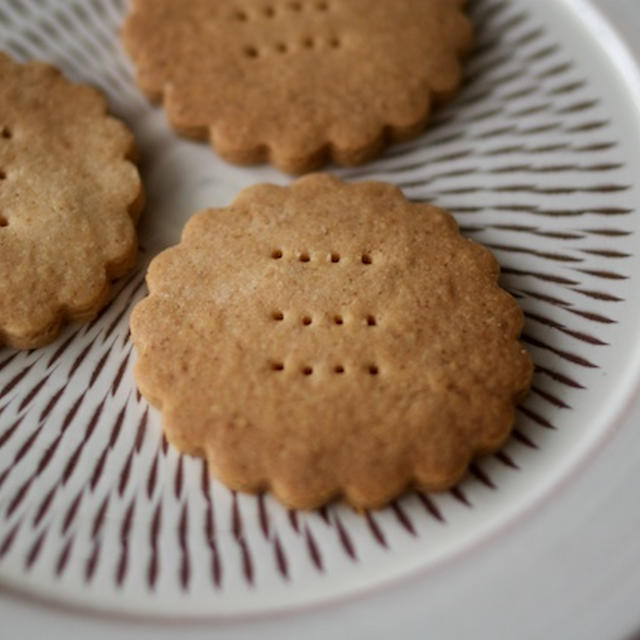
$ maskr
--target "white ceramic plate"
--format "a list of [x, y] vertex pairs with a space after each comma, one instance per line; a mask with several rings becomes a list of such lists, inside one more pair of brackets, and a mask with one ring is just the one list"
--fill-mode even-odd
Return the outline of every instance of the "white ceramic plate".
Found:
[[[127, 327], [129, 309], [144, 294], [144, 265], [162, 248], [175, 242], [187, 218], [199, 208], [226, 204], [240, 188], [259, 181], [287, 182], [287, 178], [269, 168], [241, 169], [223, 164], [206, 146], [178, 139], [166, 126], [161, 110], [149, 106], [137, 91], [116, 35], [125, 9], [120, 0], [11, 0], [0, 5], [0, 46], [20, 58], [40, 58], [56, 63], [74, 80], [96, 84], [109, 96], [113, 111], [131, 125], [138, 138], [149, 203], [140, 231], [143, 254], [137, 271], [120, 283], [111, 305], [92, 325], [68, 328], [51, 347], [31, 352], [0, 351], [0, 581], [7, 595], [55, 604], [76, 613], [56, 614], [16, 599], [2, 619], [23, 624], [84, 624], [83, 633], [106, 633], [109, 616], [217, 620], [216, 631], [231, 636], [255, 629], [276, 636], [296, 628], [319, 634], [320, 624], [344, 630], [349, 623], [365, 637], [388, 637], [391, 612], [403, 613], [397, 628], [415, 634], [422, 624], [441, 634], [465, 624], [447, 615], [458, 592], [461, 611], [487, 618], [486, 636], [500, 626], [480, 604], [505, 588], [505, 561], [514, 563], [513, 541], [537, 530], [539, 550], [557, 554], [557, 526], [571, 527], [587, 494], [569, 501], [566, 480], [577, 477], [579, 468], [603, 466], [593, 455], [629, 407], [638, 382], [640, 303], [636, 294], [640, 272], [637, 251], [640, 156], [640, 75], [626, 48], [591, 3], [581, 0], [477, 0], [471, 4], [479, 44], [468, 64], [466, 84], [456, 100], [436, 115], [434, 125], [416, 141], [389, 149], [381, 160], [359, 169], [337, 172], [352, 180], [379, 178], [399, 184], [411, 198], [434, 202], [453, 212], [465, 233], [492, 248], [503, 266], [503, 284], [518, 298], [528, 316], [524, 337], [537, 366], [532, 392], [520, 410], [513, 438], [498, 455], [477, 462], [464, 482], [446, 495], [407, 495], [386, 510], [359, 516], [339, 504], [313, 513], [288, 512], [269, 497], [236, 496], [208, 477], [201, 461], [181, 456], [162, 440], [158, 416], [136, 392], [130, 368], [134, 359]], [[618, 466], [640, 462], [629, 448], [604, 465], [596, 485], [604, 494], [613, 490]], [[545, 565], [536, 563], [505, 595], [526, 592], [531, 581], [542, 590]], [[632, 1], [598, 4], [618, 20], [638, 20], [639, 6]], [[561, 620], [563, 594], [541, 614], [541, 621]], [[589, 546], [589, 534], [567, 546], [567, 556]], [[518, 615], [531, 615], [537, 603], [516, 599]], [[614, 526], [606, 539], [614, 554], [623, 534]], [[579, 595], [587, 587], [579, 566], [571, 583]], [[220, 623], [221, 619], [240, 621], [258, 616], [260, 623]], [[546, 513], [564, 502], [567, 506], [551, 518]], [[89, 624], [81, 612], [99, 613]], [[523, 548], [530, 564], [537, 552]], [[430, 596], [415, 609], [418, 594]], [[301, 613], [317, 606], [323, 614]]]

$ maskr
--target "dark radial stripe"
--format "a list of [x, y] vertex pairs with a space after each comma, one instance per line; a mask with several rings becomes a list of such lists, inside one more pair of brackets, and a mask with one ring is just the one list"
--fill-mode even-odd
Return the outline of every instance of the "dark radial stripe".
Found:
[[[318, 571], [323, 572], [324, 568], [323, 560], [318, 546], [308, 525], [305, 525], [304, 529], [306, 546], [308, 554], [313, 564]], [[0, 548], [0, 558], [2, 555], [2, 548]]]
[[114, 397], [119, 388], [130, 358], [131, 354], [131, 348], [129, 348], [125, 356], [122, 360], [118, 368], [111, 387], [111, 393]]
[[119, 437], [127, 410], [128, 405], [128, 401], [125, 401], [120, 410], [115, 421], [114, 421], [111, 432], [109, 443], [108, 445], [110, 449], [113, 449]]
[[256, 503], [258, 515], [258, 521], [260, 525], [260, 529], [264, 538], [268, 541], [270, 538], [270, 525], [269, 516], [266, 507], [265, 502], [265, 498], [263, 492], [257, 496]]
[[16, 419], [0, 436], [0, 449], [9, 441], [16, 431], [24, 419], [26, 414], [24, 414]]
[[36, 362], [33, 362], [22, 369], [10, 379], [0, 391], [0, 399], [12, 391], [25, 377], [32, 369]]
[[156, 485], [157, 481], [158, 467], [159, 455], [159, 451], [157, 451], [154, 457], [148, 472], [146, 485], [147, 491], [147, 495], [148, 499], [151, 499], [155, 490]]
[[125, 463], [120, 473], [118, 487], [118, 494], [122, 497], [127, 487], [130, 475], [132, 462], [133, 458], [133, 448], [127, 456]]
[[467, 507], [472, 508], [473, 506], [459, 485], [454, 487], [450, 490], [450, 494], [459, 502]]
[[374, 540], [381, 546], [388, 549], [388, 544], [385, 536], [383, 532], [372, 513], [370, 511], [366, 511], [364, 515], [371, 534]]
[[191, 575], [191, 564], [188, 540], [189, 514], [187, 501], [183, 505], [180, 515], [178, 527], [178, 533], [179, 547], [181, 555], [180, 566], [180, 580], [183, 591], [188, 591]]
[[336, 512], [334, 515], [334, 520], [339, 540], [343, 549], [349, 558], [355, 561], [358, 559], [354, 544], [350, 536]]
[[244, 527], [242, 518], [238, 503], [237, 494], [231, 491], [232, 501], [231, 520], [233, 536], [239, 548], [241, 556], [241, 561], [244, 575], [246, 580], [249, 584], [253, 584], [254, 575], [253, 562], [249, 548], [245, 539], [243, 531]]
[[64, 546], [59, 555], [56, 564], [55, 571], [56, 577], [60, 578], [64, 573], [68, 564], [69, 559], [73, 546], [74, 541], [74, 537], [72, 535]]
[[520, 337], [521, 341], [529, 345], [552, 353], [566, 361], [570, 362], [581, 367], [590, 368], [599, 368], [599, 367], [585, 358], [576, 354], [553, 347], [545, 342], [526, 333], [522, 333]]
[[15, 454], [12, 466], [15, 466], [32, 448], [36, 440], [42, 431], [43, 427], [43, 424], [41, 424], [34, 429], [34, 430], [26, 439]]
[[221, 561], [216, 542], [215, 525], [213, 507], [210, 499], [207, 504], [205, 516], [205, 539], [211, 555], [211, 574], [214, 586], [220, 589], [222, 582], [222, 568]]
[[82, 363], [86, 358], [93, 345], [89, 342], [86, 346], [75, 359], [68, 373], [68, 379], [72, 378]]
[[99, 563], [101, 546], [100, 541], [96, 541], [93, 545], [92, 551], [90, 555], [87, 559], [85, 566], [84, 578], [86, 583], [90, 583], [92, 581]]
[[18, 531], [22, 523], [22, 520], [19, 520], [9, 531], [5, 536], [0, 544], [0, 559], [4, 557], [10, 550], [13, 544], [16, 537]]
[[75, 498], [71, 503], [68, 508], [65, 514], [61, 529], [62, 535], [66, 534], [69, 529], [75, 520], [82, 500], [83, 494], [83, 488], [77, 494]]
[[140, 453], [142, 448], [146, 432], [148, 422], [149, 408], [147, 407], [144, 412], [138, 423], [138, 427], [135, 441], [134, 446], [136, 453]]
[[539, 425], [546, 428], [555, 430], [556, 428], [549, 420], [531, 409], [524, 406], [523, 404], [518, 407], [518, 411], [526, 416]]
[[72, 344], [75, 340], [78, 334], [78, 331], [75, 331], [61, 344], [48, 361], [47, 366], [48, 370], [55, 363]]
[[93, 519], [91, 532], [91, 536], [94, 541], [100, 537], [106, 518], [110, 501], [110, 494], [107, 494], [103, 500]]
[[26, 556], [24, 565], [26, 570], [29, 571], [38, 559], [41, 550], [47, 534], [49, 530], [45, 528], [37, 537], [35, 541], [31, 546]]
[[519, 442], [532, 449], [539, 449], [538, 445], [526, 435], [518, 429], [512, 429], [512, 437]]
[[160, 535], [162, 524], [162, 502], [158, 501], [152, 517], [149, 536], [150, 554], [149, 562], [147, 572], [147, 582], [150, 589], [155, 589], [159, 574], [160, 561], [158, 548]]
[[485, 486], [493, 490], [497, 489], [496, 485], [486, 472], [476, 462], [469, 465], [469, 473], [482, 483]]
[[14, 495], [10, 502], [8, 507], [5, 513], [5, 519], [10, 518], [23, 501], [28, 493], [33, 483], [33, 476], [21, 484], [18, 490]]
[[95, 365], [89, 380], [89, 388], [93, 387], [94, 384], [104, 367], [110, 354], [110, 350], [107, 350], [102, 356], [99, 361]]
[[597, 346], [606, 346], [607, 343], [592, 335], [579, 331], [571, 330], [561, 323], [554, 321], [544, 316], [529, 312], [525, 312], [525, 317], [528, 319], [558, 330], [565, 334], [575, 338], [590, 345]]
[[539, 396], [558, 408], [567, 409], [571, 409], [571, 407], [563, 400], [559, 398], [553, 394], [547, 391], [542, 389], [535, 385], [532, 385], [531, 389], [531, 393], [535, 394]]
[[41, 412], [39, 416], [39, 422], [43, 422], [52, 412], [62, 396], [65, 390], [66, 386], [64, 385], [59, 388], [57, 392], [53, 394], [48, 402]]
[[184, 458], [183, 454], [179, 454], [174, 477], [174, 494], [177, 501], [181, 499], [184, 483]]
[[57, 491], [58, 487], [57, 485], [54, 485], [45, 495], [36, 511], [32, 524], [35, 529], [50, 509], [52, 503]]
[[612, 271], [606, 270], [590, 269], [580, 268], [576, 268], [576, 270], [582, 273], [598, 278], [608, 280], [621, 280], [628, 279], [629, 276], [620, 274]]
[[300, 528], [298, 518], [298, 514], [296, 510], [289, 509], [287, 513], [288, 513], [288, 520], [292, 529], [296, 534], [300, 534]]
[[44, 385], [50, 378], [50, 373], [48, 373], [40, 379], [23, 398], [18, 408], [18, 412], [20, 412], [32, 403]]
[[8, 365], [17, 357], [18, 353], [17, 351], [16, 351], [0, 362], [0, 371], [1, 371]]
[[586, 319], [596, 323], [605, 324], [615, 324], [617, 321], [601, 314], [581, 310], [572, 308], [567, 309], [568, 312]]
[[535, 366], [535, 371], [539, 374], [547, 376], [553, 380], [565, 386], [578, 389], [582, 389], [586, 388], [570, 377], [565, 374], [562, 374], [554, 370], [538, 365]]
[[108, 443], [104, 448], [101, 454], [98, 458], [94, 466], [94, 469], [90, 481], [90, 486], [91, 492], [95, 490], [98, 483], [102, 476], [102, 475], [106, 461], [109, 448]]
[[427, 512], [436, 520], [441, 523], [445, 523], [446, 521], [441, 512], [432, 499], [426, 494], [420, 491], [416, 491], [416, 494], [420, 502]]
[[102, 341], [103, 344], [109, 339], [123, 318], [130, 308], [130, 303], [141, 288], [144, 282], [144, 276], [137, 283], [128, 297], [126, 303], [122, 305], [122, 310], [118, 313], [110, 324], [106, 329], [103, 336]]
[[507, 453], [503, 451], [499, 451], [493, 456], [504, 465], [512, 469], [516, 470], [520, 470], [520, 468], [514, 461]]
[[121, 587], [127, 575], [129, 566], [129, 535], [132, 527], [136, 502], [134, 497], [126, 511], [120, 530], [120, 554], [117, 565], [115, 577], [116, 586]]
[[277, 535], [275, 535], [273, 541], [274, 556], [277, 569], [280, 574], [285, 580], [289, 580], [289, 575], [288, 562], [283, 548]]
[[573, 290], [582, 295], [593, 299], [598, 300], [605, 302], [622, 302], [623, 299], [608, 292], [599, 291], [582, 289], [578, 288], [574, 288]]
[[414, 525], [409, 517], [403, 509], [401, 505], [398, 501], [393, 501], [390, 506], [398, 522], [406, 532], [415, 537], [417, 534]]

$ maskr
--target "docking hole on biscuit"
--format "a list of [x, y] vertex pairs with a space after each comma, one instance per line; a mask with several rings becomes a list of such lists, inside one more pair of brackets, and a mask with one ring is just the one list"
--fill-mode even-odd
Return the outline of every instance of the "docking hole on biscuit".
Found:
[[318, 11], [327, 11], [329, 7], [328, 2], [322, 1], [318, 2], [317, 2], [315, 6]]
[[366, 318], [366, 322], [368, 326], [376, 326], [376, 320], [374, 316], [372, 315], [368, 315]]
[[253, 58], [257, 58], [258, 56], [258, 51], [255, 47], [251, 46], [248, 46], [244, 48], [244, 53], [246, 57]]
[[306, 326], [308, 326], [312, 324], [312, 318], [308, 316], [303, 316], [302, 319], [302, 324]]
[[263, 11], [264, 15], [269, 18], [273, 18], [275, 15], [275, 11], [273, 7], [271, 6], [266, 6]]
[[370, 255], [365, 253], [361, 256], [361, 260], [362, 264], [367, 265], [368, 265], [372, 264], [372, 260]]
[[2, 180], [6, 179], [6, 172], [2, 170], [0, 170], [0, 180]]
[[340, 256], [338, 253], [334, 252], [332, 252], [330, 258], [332, 263], [336, 263], [340, 262]]
[[342, 325], [344, 324], [344, 320], [342, 316], [340, 315], [335, 315], [334, 318], [334, 323], [337, 325]]
[[314, 45], [313, 39], [309, 37], [307, 37], [302, 40], [302, 46], [307, 49], [309, 49], [313, 48], [313, 43]]
[[271, 256], [274, 259], [280, 259], [283, 257], [283, 253], [281, 250], [277, 249], [272, 251]]
[[296, 1], [292, 1], [287, 3], [287, 7], [291, 10], [297, 12], [298, 12], [302, 10], [302, 6], [301, 2]]
[[329, 45], [333, 48], [336, 49], [340, 47], [340, 39], [336, 37], [332, 37], [329, 41]]
[[288, 48], [286, 44], [282, 42], [280, 42], [276, 44], [276, 48], [277, 52], [284, 54], [288, 52]]
[[11, 139], [12, 137], [12, 133], [11, 129], [5, 126], [6, 127], [2, 127], [1, 134], [2, 138], [7, 139]]
[[310, 260], [310, 255], [306, 252], [302, 252], [299, 256], [299, 261], [305, 263], [309, 262]]
[[371, 376], [375, 376], [379, 374], [379, 368], [375, 365], [369, 365], [368, 368], [368, 372]]
[[0, 215], [0, 228], [5, 227], [7, 227], [9, 223], [6, 217], [4, 217], [1, 213]]
[[306, 366], [302, 368], [302, 374], [306, 376], [311, 376], [313, 373], [313, 368], [309, 366]]
[[343, 365], [336, 365], [334, 368], [334, 373], [340, 375], [345, 373], [345, 369]]
[[242, 22], [246, 22], [247, 20], [247, 14], [243, 11], [239, 10], [235, 12], [234, 11], [233, 18], [236, 20]]
[[282, 321], [284, 320], [284, 316], [283, 312], [279, 311], [274, 311], [272, 314], [272, 319], [276, 321]]
[[284, 364], [281, 362], [275, 362], [271, 364], [271, 368], [274, 372], [275, 371], [279, 372], [284, 370]]

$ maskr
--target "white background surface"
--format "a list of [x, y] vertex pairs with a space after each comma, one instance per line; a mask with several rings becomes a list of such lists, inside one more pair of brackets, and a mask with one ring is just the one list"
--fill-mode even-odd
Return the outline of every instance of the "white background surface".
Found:
[[[638, 483], [640, 476], [640, 402], [636, 402], [623, 422], [569, 480], [554, 491], [553, 495], [499, 534], [457, 561], [433, 568], [427, 574], [367, 596], [358, 597], [342, 605], [321, 606], [303, 613], [261, 618], [245, 622], [202, 624], [120, 622], [41, 606], [4, 593], [0, 600], [0, 638], [73, 637], [97, 638], [220, 638], [224, 639], [302, 637], [310, 640], [327, 636], [358, 638], [465, 638], [623, 638], [640, 629], [640, 505]], [[604, 9], [640, 59], [640, 2], [636, 0], [601, 0], [592, 3]], [[582, 6], [579, 0], [569, 0], [568, 4]]]

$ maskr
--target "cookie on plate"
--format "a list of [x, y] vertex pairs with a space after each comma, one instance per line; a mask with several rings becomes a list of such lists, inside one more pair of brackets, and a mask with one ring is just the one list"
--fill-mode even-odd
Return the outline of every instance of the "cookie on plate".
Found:
[[422, 130], [435, 103], [450, 99], [461, 81], [461, 57], [471, 46], [471, 26], [457, 0], [183, 0], [136, 0], [123, 28], [123, 42], [136, 65], [138, 86], [153, 100], [164, 100], [167, 117], [175, 129], [186, 136], [209, 140], [221, 156], [234, 163], [249, 164], [269, 161], [286, 172], [299, 173], [311, 170], [330, 159], [342, 165], [360, 164], [374, 157], [387, 141], [407, 140]]
[[137, 246], [134, 224], [142, 206], [143, 194], [138, 171], [131, 161], [134, 151], [133, 137], [121, 122], [107, 115], [105, 99], [93, 88], [70, 84], [55, 67], [39, 62], [20, 64], [0, 53], [0, 247], [0, 346], [4, 343], [17, 348], [33, 348], [52, 341], [64, 320], [86, 320], [92, 318], [108, 299], [110, 280], [124, 274], [134, 263]]
[[180, 243], [154, 258], [146, 275], [150, 294], [134, 308], [130, 325], [138, 356], [134, 374], [142, 394], [162, 411], [165, 436], [181, 451], [206, 457], [212, 473], [231, 488], [252, 492], [269, 489], [287, 506], [310, 509], [342, 494], [356, 508], [380, 507], [410, 486], [441, 491], [459, 480], [472, 457], [497, 450], [511, 432], [515, 405], [527, 390], [532, 372], [530, 359], [518, 340], [523, 316], [514, 299], [497, 285], [498, 265], [488, 250], [462, 237], [452, 217], [440, 208], [408, 202], [394, 186], [374, 182], [349, 185], [327, 175], [310, 175], [286, 188], [263, 184], [243, 190], [228, 208], [199, 211], [187, 224]]

